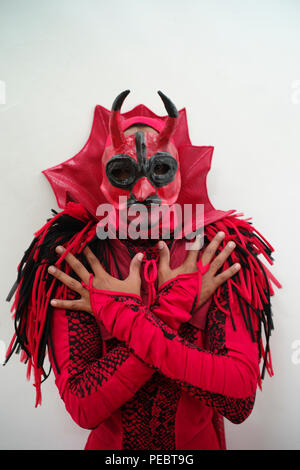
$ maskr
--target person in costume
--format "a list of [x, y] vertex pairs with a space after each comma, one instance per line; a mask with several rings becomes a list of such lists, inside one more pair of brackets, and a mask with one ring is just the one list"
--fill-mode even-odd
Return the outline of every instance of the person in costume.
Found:
[[[37, 407], [41, 402], [41, 384], [48, 376], [44, 364], [47, 353], [55, 375], [55, 382], [67, 410], [78, 425], [91, 431], [85, 449], [185, 450], [226, 449], [224, 417], [236, 424], [243, 422], [253, 410], [256, 393], [266, 370], [273, 375], [269, 341], [273, 325], [270, 296], [274, 295], [272, 284], [282, 287], [258, 256], [262, 255], [272, 265], [273, 247], [240, 212], [215, 210], [207, 194], [206, 177], [211, 165], [213, 147], [193, 146], [189, 138], [185, 109], [178, 111], [169, 98], [158, 91], [168, 114], [159, 117], [142, 104], [122, 114], [121, 107], [130, 90], [125, 90], [115, 99], [111, 111], [96, 105], [91, 133], [85, 146], [77, 155], [63, 163], [44, 171], [55, 193], [61, 212], [53, 211], [53, 216], [35, 235], [18, 268], [18, 277], [7, 299], [15, 297], [12, 309], [16, 330], [7, 352], [7, 361], [14, 352], [21, 352], [21, 360], [27, 364], [27, 379], [33, 371]], [[116, 238], [99, 239], [97, 208], [107, 202], [120, 211], [120, 196], [130, 208], [139, 203], [147, 207], [202, 204], [205, 218], [192, 217], [187, 223], [191, 233], [204, 229], [203, 247], [186, 250], [186, 230], [178, 233], [176, 218], [172, 222], [170, 238], [162, 240], [164, 219], [157, 219], [159, 238], [123, 239], [120, 235], [123, 227], [116, 225]]]

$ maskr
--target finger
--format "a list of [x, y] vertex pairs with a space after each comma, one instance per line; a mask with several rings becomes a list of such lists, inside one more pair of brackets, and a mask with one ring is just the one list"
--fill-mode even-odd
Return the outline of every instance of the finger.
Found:
[[164, 241], [159, 241], [158, 243], [158, 247], [160, 250], [159, 263], [159, 267], [160, 271], [166, 269], [170, 269], [169, 263], [170, 261], [170, 254], [169, 249], [167, 245]]
[[211, 263], [210, 268], [211, 273], [215, 274], [221, 267], [233, 251], [236, 245], [233, 241], [230, 241], [222, 250]]
[[89, 264], [93, 271], [96, 276], [100, 276], [100, 277], [106, 274], [107, 274], [103, 267], [97, 258], [89, 247], [85, 247], [85, 248], [83, 251], [83, 252], [89, 263]]
[[[88, 283], [90, 274], [84, 266], [75, 256], [70, 253], [68, 253], [65, 257], [66, 262], [70, 265], [73, 270], [86, 284]], [[64, 253], [65, 249], [65, 248], [61, 246], [57, 246], [55, 250], [60, 255]]]
[[201, 248], [202, 241], [201, 238], [201, 234], [197, 235], [194, 241], [191, 245], [188, 251], [188, 253], [185, 260], [183, 264], [185, 266], [190, 265], [188, 266], [192, 266], [196, 265], [197, 260], [200, 248]]
[[84, 291], [84, 289], [81, 283], [75, 279], [68, 275], [63, 272], [57, 268], [53, 266], [48, 267], [48, 272], [68, 287], [72, 290], [80, 294]]
[[201, 259], [203, 266], [211, 262], [211, 261], [215, 255], [216, 251], [218, 248], [221, 242], [224, 238], [226, 233], [222, 232], [218, 232], [209, 244], [205, 249]]
[[236, 263], [214, 278], [217, 286], [218, 287], [221, 285], [238, 272], [241, 267], [242, 266], [238, 263]]
[[140, 272], [141, 262], [143, 258], [143, 253], [137, 253], [133, 258], [131, 261], [129, 269], [129, 276], [127, 276], [131, 278], [134, 277], [139, 278], [140, 276]]
[[76, 311], [80, 310], [84, 310], [84, 304], [81, 299], [77, 300], [68, 300], [52, 299], [51, 302], [50, 302], [53, 307], [65, 309], [70, 310], [76, 310]]

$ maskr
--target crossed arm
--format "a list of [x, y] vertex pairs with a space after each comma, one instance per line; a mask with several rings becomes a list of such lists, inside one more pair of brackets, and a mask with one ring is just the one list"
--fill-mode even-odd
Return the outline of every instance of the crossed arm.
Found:
[[[238, 333], [231, 330], [231, 324], [228, 318], [222, 318], [221, 327], [223, 339], [213, 353], [200, 348], [177, 335], [180, 325], [189, 320], [197, 291], [196, 250], [187, 257], [188, 262], [175, 273], [169, 269], [169, 252], [163, 245], [159, 266], [161, 290], [151, 312], [145, 309], [137, 292], [131, 290], [137, 289], [140, 261], [137, 256], [132, 261], [129, 277], [124, 281], [110, 279], [88, 248], [85, 253], [95, 274], [93, 286], [90, 290], [57, 269], [53, 274], [70, 288], [81, 294], [81, 300], [57, 301], [53, 319], [53, 334], [55, 350], [61, 372], [56, 374], [56, 382], [67, 409], [77, 423], [83, 427], [92, 428], [108, 417], [139, 390], [156, 370], [179, 382], [184, 390], [210, 406], [216, 406], [219, 412], [234, 422], [240, 422], [247, 417], [253, 406], [256, 386], [258, 360], [256, 346], [251, 340], [239, 319], [238, 311], [234, 312]], [[215, 282], [225, 282], [214, 275], [234, 247], [227, 247], [214, 261], [223, 254], [208, 272], [202, 276], [202, 287], [198, 305], [199, 309], [211, 294], [208, 286]], [[103, 356], [97, 323], [102, 322], [112, 335], [119, 339], [120, 344]], [[88, 283], [89, 275], [75, 258], [68, 254], [66, 260], [82, 279], [84, 284]], [[215, 237], [214, 243], [201, 259], [203, 264], [210, 262], [221, 238]], [[217, 310], [211, 307], [208, 319], [209, 332], [213, 333], [213, 325], [218, 323]], [[226, 274], [229, 278], [233, 273], [233, 267]], [[167, 325], [169, 319], [173, 328]], [[98, 289], [98, 281], [103, 288]]]

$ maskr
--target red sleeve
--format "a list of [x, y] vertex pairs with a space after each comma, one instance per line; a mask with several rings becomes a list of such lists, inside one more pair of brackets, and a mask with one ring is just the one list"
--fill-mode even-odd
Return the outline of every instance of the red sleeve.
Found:
[[[77, 424], [84, 428], [91, 429], [97, 426], [134, 395], [155, 372], [155, 367], [146, 364], [133, 354], [123, 341], [110, 351], [103, 355], [103, 343], [99, 327], [99, 322], [92, 316], [83, 312], [54, 309], [51, 326], [51, 335], [53, 346], [53, 353], [50, 357], [55, 376], [55, 381], [67, 410]], [[166, 290], [162, 289], [157, 298], [156, 313], [168, 324], [177, 330], [181, 324], [191, 318], [191, 312], [187, 312], [184, 305], [176, 310], [178, 315], [174, 315], [174, 311], [164, 298], [164, 292], [168, 293], [168, 285]], [[162, 305], [158, 304], [160, 296]]]
[[[214, 301], [212, 301], [208, 310], [205, 333], [191, 325], [186, 324], [179, 331], [187, 341], [197, 345], [197, 343], [203, 344], [203, 338], [205, 345], [205, 349], [216, 355], [230, 357], [233, 346], [233, 341], [229, 342], [229, 338], [233, 335], [232, 322], [230, 318], [222, 311], [217, 307]], [[255, 391], [248, 396], [239, 398], [233, 397], [224, 393], [212, 393], [206, 389], [182, 383], [182, 389], [195, 398], [201, 401], [206, 405], [215, 407], [219, 413], [233, 423], [238, 424], [244, 421], [251, 413], [254, 406], [256, 391], [256, 382], [254, 376], [252, 379], [251, 374], [241, 375], [241, 379], [244, 381], [248, 380], [248, 376], [252, 380]], [[235, 309], [234, 320], [236, 329], [235, 333], [240, 335], [240, 343], [247, 342], [249, 347], [241, 348], [241, 352], [246, 356], [246, 360], [259, 364], [258, 345], [250, 339], [250, 332], [245, 329], [244, 323], [240, 319], [241, 315], [236, 304]]]
[[75, 422], [81, 427], [89, 429], [95, 428], [134, 395], [152, 375], [154, 371], [129, 351], [126, 344], [120, 344], [103, 355], [103, 344], [98, 326], [95, 318], [86, 313], [55, 309], [52, 318], [51, 333], [55, 360], [50, 356], [55, 376], [55, 381], [66, 408]]
[[[90, 292], [93, 309], [95, 315], [112, 335], [125, 342], [133, 353], [147, 364], [152, 366], [168, 377], [178, 381], [184, 386], [188, 388], [193, 395], [202, 399], [208, 404], [216, 407], [218, 411], [234, 422], [240, 422], [244, 420], [253, 405], [259, 376], [259, 361], [257, 344], [253, 342], [249, 333], [245, 326], [237, 303], [233, 305], [230, 314], [224, 314], [222, 328], [211, 336], [211, 341], [216, 341], [215, 334], [219, 334], [223, 337], [221, 349], [213, 352], [199, 347], [182, 338], [176, 331], [164, 324], [155, 312], [161, 305], [155, 305], [150, 312], [144, 307], [139, 296], [99, 290], [91, 288]], [[193, 281], [198, 273], [193, 273], [188, 276], [179, 276], [163, 286], [166, 290], [169, 284], [168, 294], [164, 296], [164, 302], [169, 304], [175, 313], [179, 307], [187, 312], [192, 311], [195, 299], [195, 294]], [[231, 326], [233, 318], [235, 329]]]

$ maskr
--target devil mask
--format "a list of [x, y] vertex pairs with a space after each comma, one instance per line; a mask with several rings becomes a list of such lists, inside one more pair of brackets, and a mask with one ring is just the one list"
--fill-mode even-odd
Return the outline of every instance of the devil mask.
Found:
[[[102, 160], [102, 177], [101, 190], [107, 200], [118, 209], [121, 195], [127, 202], [127, 206], [137, 203], [149, 206], [153, 204], [172, 204], [177, 200], [181, 185], [178, 151], [171, 138], [176, 128], [178, 117], [178, 111], [172, 102], [162, 92], [158, 92], [169, 116], [164, 124], [157, 120], [141, 116], [121, 121], [120, 111], [124, 100], [129, 93], [128, 89], [117, 96], [112, 106], [109, 124], [109, 134]], [[135, 124], [141, 124], [151, 127], [158, 132], [146, 132], [142, 130], [130, 135], [126, 136], [124, 131]]]
[[[43, 171], [54, 190], [59, 208], [65, 209], [69, 202], [79, 203], [94, 217], [98, 220], [97, 209], [100, 205], [108, 203], [113, 204], [115, 208], [119, 208], [119, 196], [125, 196], [126, 205], [130, 207], [134, 203], [169, 205], [202, 204], [204, 208], [204, 224], [209, 224], [235, 211], [216, 210], [211, 203], [207, 193], [206, 178], [211, 165], [213, 146], [192, 146], [189, 136], [185, 109], [177, 110], [173, 103], [162, 92], [158, 92], [167, 112], [167, 116], [158, 116], [145, 106], [141, 104], [129, 111], [121, 114], [121, 107], [130, 90], [126, 90], [117, 96], [110, 111], [98, 104], [95, 108], [92, 128], [88, 140], [76, 155], [64, 162]], [[153, 128], [154, 132], [144, 132], [140, 130], [134, 134], [128, 135], [127, 128], [139, 124]], [[193, 230], [199, 225], [197, 221], [192, 220]]]

